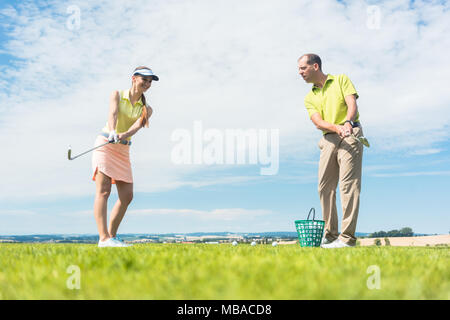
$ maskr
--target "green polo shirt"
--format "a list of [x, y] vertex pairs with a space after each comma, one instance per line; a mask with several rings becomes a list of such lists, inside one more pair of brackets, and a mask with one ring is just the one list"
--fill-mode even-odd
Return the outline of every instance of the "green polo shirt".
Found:
[[[358, 95], [354, 86], [350, 80], [344, 73], [340, 75], [328, 75], [323, 87], [322, 89], [314, 85], [311, 90], [306, 96], [304, 100], [305, 106], [310, 117], [315, 113], [319, 113], [324, 121], [337, 125], [342, 125], [346, 120], [347, 112], [348, 108], [344, 98], [349, 95], [355, 94], [358, 99]], [[356, 117], [354, 120], [355, 122], [359, 120], [359, 113], [358, 111]]]
[[[129, 129], [141, 115], [144, 107], [143, 102], [141, 98], [136, 102], [134, 106], [131, 104], [130, 97], [130, 89], [118, 91], [120, 95], [118, 109], [116, 129], [117, 133], [123, 133], [128, 131]], [[102, 130], [105, 133], [109, 133], [108, 122]], [[131, 136], [125, 139], [131, 142]]]

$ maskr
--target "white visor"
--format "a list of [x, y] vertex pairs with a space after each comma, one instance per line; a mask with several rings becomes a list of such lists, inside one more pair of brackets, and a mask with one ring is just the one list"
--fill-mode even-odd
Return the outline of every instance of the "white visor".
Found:
[[136, 70], [133, 72], [133, 76], [138, 74], [139, 75], [146, 76], [150, 76], [154, 79], [153, 80], [157, 81], [159, 80], [158, 76], [154, 75], [154, 74], [151, 69], [138, 69], [140, 70]]

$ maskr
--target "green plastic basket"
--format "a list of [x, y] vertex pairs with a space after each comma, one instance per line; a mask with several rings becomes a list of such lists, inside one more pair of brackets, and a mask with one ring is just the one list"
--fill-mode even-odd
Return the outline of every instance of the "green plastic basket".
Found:
[[[311, 208], [308, 215], [307, 220], [296, 220], [295, 224], [298, 235], [299, 241], [301, 247], [320, 247], [323, 234], [324, 227], [325, 221], [321, 220], [315, 220], [315, 209]], [[310, 221], [310, 217], [311, 212], [313, 213], [313, 217]]]

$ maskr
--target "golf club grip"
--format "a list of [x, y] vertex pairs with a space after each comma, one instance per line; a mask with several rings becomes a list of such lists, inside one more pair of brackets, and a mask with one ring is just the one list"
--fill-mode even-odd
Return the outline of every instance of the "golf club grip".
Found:
[[315, 220], [315, 209], [313, 208], [311, 208], [308, 215], [307, 219], [308, 221], [311, 213], [312, 211], [313, 213], [313, 219], [311, 220]]

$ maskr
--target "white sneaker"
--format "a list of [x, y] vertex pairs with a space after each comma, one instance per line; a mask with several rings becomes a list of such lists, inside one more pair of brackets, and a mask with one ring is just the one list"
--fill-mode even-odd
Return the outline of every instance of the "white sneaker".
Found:
[[329, 244], [325, 244], [320, 247], [325, 248], [342, 248], [349, 247], [353, 247], [356, 245], [349, 245], [345, 243], [339, 239], [336, 240]]
[[107, 240], [101, 241], [99, 239], [98, 246], [99, 247], [114, 247], [115, 245], [115, 244], [112, 240], [112, 238], [108, 238]]
[[124, 247], [128, 247], [132, 246], [132, 244], [128, 244], [123, 241], [120, 237], [117, 236], [111, 239], [113, 239], [113, 241], [119, 242], [121, 245], [118, 246]]
[[131, 245], [126, 244], [122, 241], [120, 241], [114, 238], [110, 238], [108, 239], [103, 241], [99, 241], [98, 243], [98, 247], [128, 247]]

